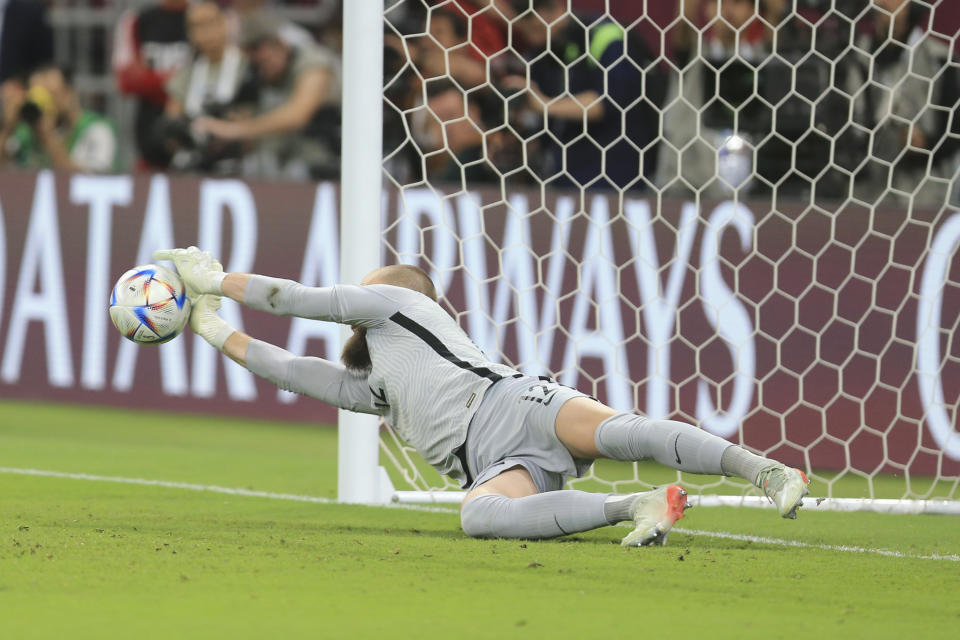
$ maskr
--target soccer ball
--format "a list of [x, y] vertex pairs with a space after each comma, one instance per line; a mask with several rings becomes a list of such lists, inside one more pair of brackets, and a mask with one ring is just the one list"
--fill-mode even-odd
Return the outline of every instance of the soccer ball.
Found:
[[139, 344], [160, 344], [171, 340], [182, 332], [189, 319], [191, 305], [186, 296], [185, 286], [177, 274], [162, 266], [149, 264], [132, 268], [121, 276], [112, 290], [109, 307], [110, 317], [115, 327], [127, 338]]

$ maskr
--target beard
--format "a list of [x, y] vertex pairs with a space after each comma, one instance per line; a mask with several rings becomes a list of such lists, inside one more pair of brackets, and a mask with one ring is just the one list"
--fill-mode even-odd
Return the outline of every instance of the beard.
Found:
[[341, 361], [349, 370], [358, 371], [364, 371], [370, 369], [372, 365], [366, 339], [366, 328], [362, 327], [357, 327], [353, 329], [353, 335], [349, 337], [344, 346], [341, 355]]

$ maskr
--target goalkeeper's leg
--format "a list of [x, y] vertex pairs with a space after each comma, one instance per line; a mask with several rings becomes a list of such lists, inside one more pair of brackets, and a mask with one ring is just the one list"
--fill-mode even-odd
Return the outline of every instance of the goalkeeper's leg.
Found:
[[786, 467], [774, 460], [756, 455], [719, 437], [691, 425], [677, 421], [653, 419], [630, 413], [619, 412], [591, 399], [582, 397], [572, 399], [563, 405], [556, 419], [556, 431], [560, 440], [575, 457], [591, 459], [601, 457], [624, 461], [637, 461], [651, 458], [667, 466], [686, 472], [734, 476], [746, 479], [762, 490], [775, 503], [783, 517], [796, 518], [796, 510], [807, 493], [807, 480], [802, 471]]
[[679, 486], [671, 485], [654, 491], [627, 495], [603, 494], [569, 490], [539, 492], [530, 472], [522, 466], [516, 466], [479, 485], [468, 494], [461, 508], [461, 520], [464, 531], [472, 537], [541, 539], [557, 537], [610, 525], [626, 520], [634, 520], [638, 526], [621, 543], [627, 546], [639, 546], [664, 543], [674, 522], [681, 517], [686, 506], [686, 494]]

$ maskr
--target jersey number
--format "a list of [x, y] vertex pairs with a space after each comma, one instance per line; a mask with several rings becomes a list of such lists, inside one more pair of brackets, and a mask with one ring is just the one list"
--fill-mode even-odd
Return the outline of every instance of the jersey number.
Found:
[[374, 397], [374, 403], [375, 407], [380, 408], [385, 408], [390, 406], [387, 400], [385, 391], [381, 386], [379, 389], [379, 393], [371, 387], [368, 387]]

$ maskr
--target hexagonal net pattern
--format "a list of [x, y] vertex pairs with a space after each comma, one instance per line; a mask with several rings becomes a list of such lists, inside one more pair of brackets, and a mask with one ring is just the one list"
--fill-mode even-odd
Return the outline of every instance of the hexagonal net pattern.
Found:
[[[947, 1], [875, 0], [682, 0], [660, 3], [541, 0], [388, 0], [385, 11], [384, 168], [388, 214], [383, 237], [389, 261], [418, 264], [430, 272], [442, 293], [442, 303], [491, 359], [577, 387], [618, 409], [686, 421], [810, 473], [815, 495], [903, 499], [960, 498], [960, 214], [956, 208], [960, 143], [958, 36], [941, 26], [955, 12]], [[571, 487], [621, 491], [680, 479], [695, 491], [747, 493], [754, 489], [732, 479], [684, 475], [643, 463], [600, 463]], [[380, 452], [391, 461], [391, 473], [418, 489], [453, 489], [388, 429]]]

